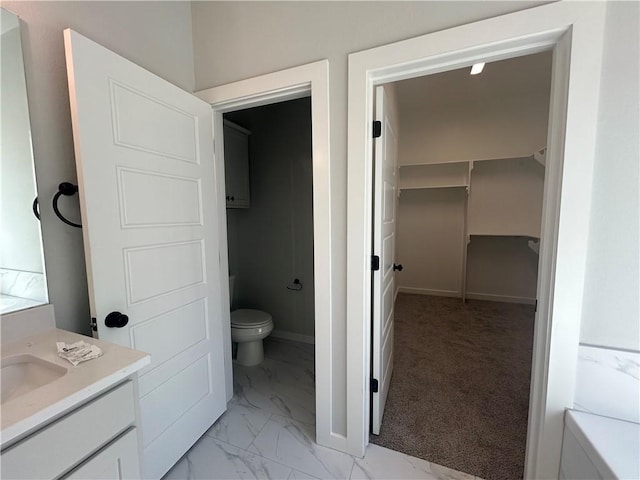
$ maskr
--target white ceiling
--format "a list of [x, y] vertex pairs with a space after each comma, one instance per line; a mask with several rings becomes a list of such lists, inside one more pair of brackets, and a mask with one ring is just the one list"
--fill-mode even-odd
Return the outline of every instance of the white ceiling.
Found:
[[513, 97], [521, 95], [539, 95], [548, 97], [550, 89], [552, 52], [548, 51], [540, 53], [486, 64], [483, 72], [478, 75], [469, 75], [471, 67], [395, 82], [399, 111], [403, 112], [426, 109], [439, 109], [460, 104], [487, 104], [499, 98]]

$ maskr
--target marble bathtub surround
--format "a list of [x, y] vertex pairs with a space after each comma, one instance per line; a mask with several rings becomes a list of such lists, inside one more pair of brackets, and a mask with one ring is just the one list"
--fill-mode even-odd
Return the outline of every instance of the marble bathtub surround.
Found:
[[603, 416], [614, 418], [636, 423], [640, 423], [640, 353], [597, 347], [581, 345], [579, 349], [574, 409]]
[[270, 338], [265, 341], [265, 360], [257, 367], [234, 366], [235, 393], [225, 413], [175, 466], [164, 479], [252, 479], [256, 478], [298, 480], [321, 479], [402, 479], [456, 480], [474, 480], [475, 477], [449, 469], [375, 445], [369, 445], [363, 459], [315, 444], [315, 406], [313, 364], [314, 358], [312, 345]]
[[[597, 471], [600, 478], [636, 479], [640, 477], [640, 464], [637, 456], [640, 451], [640, 424], [610, 418], [577, 411], [568, 410], [565, 415], [565, 428], [571, 432], [586, 455], [589, 461]], [[581, 470], [580, 465], [574, 463], [582, 461], [578, 456], [571, 456], [563, 454], [562, 464], [562, 470], [570, 469], [575, 472]]]
[[46, 288], [44, 274], [40, 273], [28, 272], [6, 269], [0, 269], [0, 314], [31, 308], [35, 306], [40, 305], [47, 301], [46, 294]]
[[41, 303], [46, 301], [46, 289], [44, 275], [43, 273], [21, 271], [8, 269], [0, 269], [0, 293], [2, 294], [36, 301]]
[[27, 309], [38, 306], [44, 303], [41, 301], [33, 300], [19, 297], [9, 296], [11, 295], [0, 294], [0, 314], [4, 314], [8, 313]]

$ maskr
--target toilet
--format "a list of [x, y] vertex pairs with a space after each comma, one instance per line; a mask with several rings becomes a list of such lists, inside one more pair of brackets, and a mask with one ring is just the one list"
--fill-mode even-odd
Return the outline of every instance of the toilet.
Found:
[[[254, 366], [260, 364], [264, 358], [263, 341], [273, 330], [274, 327], [271, 315], [263, 311], [252, 309], [238, 309], [231, 312], [231, 333], [232, 341], [238, 344], [236, 363], [245, 366]], [[229, 276], [229, 283], [230, 299], [233, 300], [233, 290], [235, 279], [235, 275]]]

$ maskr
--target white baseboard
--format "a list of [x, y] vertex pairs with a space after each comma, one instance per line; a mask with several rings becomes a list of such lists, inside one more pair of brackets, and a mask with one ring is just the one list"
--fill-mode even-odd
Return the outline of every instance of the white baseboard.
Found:
[[428, 289], [409, 287], [402, 287], [402, 286], [398, 288], [398, 292], [403, 293], [414, 294], [435, 296], [450, 297], [460, 298], [461, 296], [460, 292], [458, 291], [444, 290]]
[[535, 305], [536, 301], [536, 298], [522, 297], [501, 295], [489, 294], [466, 292], [466, 299], [481, 300], [492, 301], [510, 303], [517, 303], [522, 304]]
[[304, 343], [311, 344], [315, 344], [315, 338], [312, 336], [300, 334], [292, 332], [277, 330], [277, 329], [272, 331], [270, 335], [273, 337], [285, 339]]
[[[480, 300], [501, 302], [510, 303], [515, 303], [535, 305], [536, 299], [534, 298], [513, 296], [490, 294], [482, 293], [466, 292], [466, 299]], [[402, 287], [398, 287], [397, 292], [403, 293], [424, 295], [459, 298], [461, 297], [460, 291], [429, 289], [409, 287]]]

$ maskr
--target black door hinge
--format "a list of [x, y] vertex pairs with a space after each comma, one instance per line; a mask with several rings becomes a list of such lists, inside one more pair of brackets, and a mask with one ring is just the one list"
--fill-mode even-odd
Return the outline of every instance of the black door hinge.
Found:
[[382, 125], [381, 121], [374, 121], [373, 124], [373, 138], [377, 138], [381, 136], [382, 130]]
[[98, 330], [97, 326], [97, 322], [96, 318], [92, 317], [91, 320], [90, 325], [93, 332], [94, 330], [94, 332]]
[[379, 256], [375, 255], [372, 255], [371, 258], [371, 267], [372, 271], [376, 271], [380, 269], [380, 260]]
[[535, 307], [534, 312], [537, 312], [538, 302], [537, 298], [535, 301]]
[[374, 393], [378, 393], [379, 391], [379, 383], [377, 379], [373, 379], [372, 377], [371, 382], [371, 392]]

